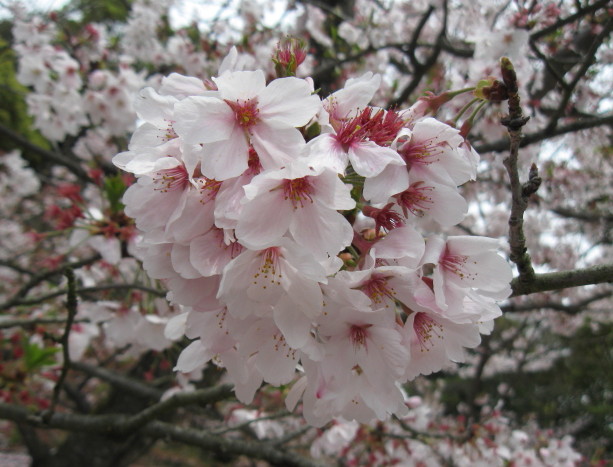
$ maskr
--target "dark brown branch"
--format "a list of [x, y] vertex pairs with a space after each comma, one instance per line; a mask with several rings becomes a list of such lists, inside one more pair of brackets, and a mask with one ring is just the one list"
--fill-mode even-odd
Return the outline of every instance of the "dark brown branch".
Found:
[[[163, 297], [166, 295], [166, 291], [156, 289], [140, 284], [111, 284], [107, 285], [104, 285], [89, 287], [78, 288], [76, 291], [79, 296], [83, 296], [90, 293], [113, 290], [140, 290], [156, 296]], [[17, 299], [15, 298], [4, 304], [0, 304], [0, 310], [3, 310], [18, 306], [30, 306], [37, 305], [43, 302], [67, 294], [67, 289], [61, 289], [41, 296], [30, 299]]]
[[574, 22], [590, 13], [597, 11], [598, 9], [605, 8], [610, 4], [610, 0], [601, 0], [579, 10], [575, 13], [559, 20], [549, 26], [535, 32], [530, 35], [530, 40], [537, 40], [555, 32], [560, 28], [566, 25]]
[[408, 48], [405, 52], [413, 68], [413, 76], [411, 81], [402, 91], [399, 96], [393, 99], [388, 103], [388, 107], [397, 107], [403, 104], [417, 88], [422, 79], [430, 68], [435, 64], [439, 57], [446, 39], [447, 20], [448, 10], [447, 2], [443, 1], [443, 24], [437, 38], [434, 48], [428, 57], [425, 63], [420, 63], [415, 54], [417, 43], [422, 30], [434, 10], [434, 6], [430, 6], [423, 16], [414, 32]]
[[582, 286], [603, 283], [613, 283], [613, 263], [607, 264], [589, 267], [588, 268], [557, 272], [537, 274], [528, 282], [522, 281], [518, 278], [513, 279], [511, 284], [513, 292], [511, 296], [529, 295], [533, 293], [557, 290], [566, 288]]
[[549, 309], [562, 312], [568, 314], [576, 314], [584, 311], [589, 304], [613, 296], [613, 290], [608, 290], [571, 304], [564, 304], [560, 302], [545, 301], [515, 304], [508, 304], [500, 307], [503, 312], [521, 312], [532, 311], [540, 309]]
[[590, 210], [578, 211], [562, 207], [550, 209], [551, 211], [563, 217], [581, 220], [587, 222], [613, 222], [613, 213], [609, 212], [604, 212], [596, 210]]
[[[39, 325], [56, 324], [62, 324], [66, 323], [67, 319], [65, 318], [34, 318], [32, 319], [18, 319], [0, 320], [0, 329], [8, 329], [14, 327], [32, 328]], [[74, 320], [74, 323], [90, 322], [88, 318], [83, 320]]]
[[502, 57], [501, 62], [501, 71], [504, 83], [508, 92], [508, 101], [509, 115], [501, 120], [501, 123], [507, 127], [510, 139], [510, 145], [509, 156], [503, 162], [509, 177], [512, 200], [511, 211], [509, 219], [509, 235], [510, 257], [511, 261], [516, 264], [519, 274], [519, 281], [530, 282], [534, 276], [534, 272], [526, 246], [526, 241], [523, 230], [523, 216], [528, 204], [528, 199], [538, 188], [540, 184], [537, 167], [533, 164], [530, 170], [528, 183], [521, 185], [518, 168], [519, 146], [522, 136], [522, 128], [527, 122], [529, 118], [524, 116], [521, 108], [516, 75], [512, 64], [509, 59]]
[[69, 350], [69, 337], [74, 320], [77, 313], [77, 309], [78, 303], [76, 291], [76, 279], [74, 274], [74, 270], [70, 268], [66, 268], [64, 275], [66, 276], [68, 284], [66, 305], [67, 317], [63, 334], [60, 341], [62, 349], [63, 362], [60, 375], [54, 387], [51, 403], [49, 409], [43, 417], [48, 420], [53, 414], [59, 399], [62, 388], [71, 365]]
[[97, 367], [80, 362], [73, 362], [72, 367], [74, 371], [79, 371], [85, 373], [90, 376], [95, 377], [107, 382], [116, 388], [146, 399], [157, 400], [161, 398], [163, 391], [152, 386], [101, 367]]
[[573, 80], [565, 87], [563, 95], [559, 105], [554, 114], [550, 118], [549, 123], [545, 131], [550, 132], [556, 128], [559, 120], [564, 114], [573, 92], [575, 88], [581, 79], [587, 72], [590, 66], [594, 63], [596, 53], [601, 44], [605, 41], [606, 37], [610, 34], [613, 27], [613, 19], [610, 18], [602, 30], [594, 40], [586, 54], [583, 57], [582, 63]]
[[[597, 117], [579, 120], [563, 126], [557, 127], [552, 131], [548, 132], [544, 129], [529, 134], [525, 134], [519, 144], [520, 148], [525, 147], [530, 145], [553, 137], [601, 126], [609, 126], [613, 125], [613, 114], [601, 117]], [[508, 137], [500, 140], [489, 143], [474, 146], [476, 151], [480, 153], [493, 152], [502, 152], [508, 150], [509, 144]]]
[[[64, 269], [69, 268], [76, 269], [93, 263], [101, 258], [100, 254], [96, 254], [91, 257], [86, 259], [62, 265], [55, 269], [37, 274], [30, 279], [27, 283], [22, 286], [12, 299], [1, 306], [0, 309], [7, 309], [11, 307], [23, 297], [25, 297], [30, 290], [39, 284], [61, 274]], [[60, 294], [66, 294], [65, 290]]]
[[276, 446], [269, 443], [240, 440], [233, 440], [212, 435], [205, 432], [187, 428], [182, 428], [166, 423], [156, 421], [152, 423], [143, 430], [146, 434], [158, 438], [169, 439], [191, 445], [198, 446], [222, 455], [244, 455], [250, 458], [266, 460], [274, 465], [280, 465], [290, 467], [314, 467], [321, 465], [311, 460], [290, 452], [285, 451]]
[[78, 161], [67, 157], [62, 154], [47, 150], [29, 141], [9, 128], [1, 124], [0, 125], [0, 136], [8, 138], [23, 149], [31, 152], [43, 157], [44, 159], [67, 168], [81, 180], [91, 182], [91, 179]]
[[[128, 434], [130, 429], [135, 429], [136, 421], [147, 423], [139, 428], [139, 433], [155, 438], [175, 441], [190, 445], [194, 445], [221, 455], [245, 455], [252, 458], [265, 460], [276, 465], [303, 467], [317, 466], [317, 464], [305, 458], [293, 453], [284, 451], [274, 444], [263, 442], [254, 442], [228, 439], [199, 430], [179, 427], [173, 424], [157, 421], [149, 421], [147, 416], [142, 416], [148, 409], [132, 417], [120, 414], [110, 415], [87, 415], [64, 413], [55, 413], [46, 424], [40, 417], [22, 407], [12, 404], [0, 403], [0, 418], [40, 428], [55, 428], [70, 431], [79, 431], [107, 435], [120, 436]], [[224, 386], [208, 390], [196, 391], [200, 396], [199, 403], [211, 403], [217, 400], [228, 389]], [[164, 402], [157, 405], [166, 404], [164, 410], [174, 408], [175, 402]], [[184, 394], [192, 399], [188, 402], [196, 402], [196, 395]], [[210, 397], [205, 397], [206, 391], [210, 391]], [[160, 415], [161, 411], [154, 415]]]

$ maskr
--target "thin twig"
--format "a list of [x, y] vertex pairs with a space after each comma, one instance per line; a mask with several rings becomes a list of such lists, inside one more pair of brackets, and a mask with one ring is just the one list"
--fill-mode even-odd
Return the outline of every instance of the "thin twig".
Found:
[[509, 233], [510, 259], [517, 265], [520, 281], [528, 283], [533, 279], [535, 273], [526, 246], [526, 241], [523, 230], [523, 216], [528, 204], [529, 197], [537, 190], [540, 184], [537, 167], [533, 164], [531, 168], [528, 182], [522, 185], [520, 181], [518, 166], [519, 147], [522, 136], [522, 128], [530, 118], [524, 117], [521, 107], [516, 75], [511, 61], [504, 56], [501, 60], [501, 73], [509, 96], [508, 101], [509, 115], [501, 120], [502, 124], [507, 127], [510, 139], [510, 148], [508, 157], [503, 162], [509, 176], [512, 199], [511, 213], [509, 220]]
[[62, 348], [63, 362], [60, 375], [54, 387], [51, 403], [49, 409], [44, 415], [44, 419], [49, 419], [53, 414], [57, 405], [64, 382], [70, 368], [69, 337], [70, 333], [77, 311], [77, 307], [78, 303], [76, 291], [76, 281], [73, 269], [67, 268], [64, 273], [67, 279], [68, 285], [66, 307], [68, 314], [63, 334], [60, 341]]

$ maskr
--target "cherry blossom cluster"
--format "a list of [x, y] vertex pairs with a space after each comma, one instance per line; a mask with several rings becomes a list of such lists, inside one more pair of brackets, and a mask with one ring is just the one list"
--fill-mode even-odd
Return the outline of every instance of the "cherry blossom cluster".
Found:
[[163, 79], [158, 89], [144, 88], [134, 106], [142, 123], [135, 131], [128, 150], [117, 155], [112, 162], [138, 179], [124, 194], [125, 213], [134, 218], [141, 235], [140, 252], [147, 274], [166, 283], [170, 301], [183, 307], [185, 312], [168, 323], [166, 337], [194, 339], [179, 357], [176, 369], [186, 374], [202, 368], [210, 361], [225, 368], [240, 400], [248, 403], [263, 382], [284, 386], [299, 376], [285, 400], [291, 409], [302, 398], [304, 418], [313, 425], [321, 425], [339, 415], [362, 422], [407, 412], [402, 383], [463, 359], [464, 348], [476, 347], [501, 311], [495, 301], [508, 297], [512, 270], [497, 252], [498, 240], [467, 236], [443, 237], [435, 232], [461, 222], [468, 206], [457, 188], [475, 176], [478, 156], [457, 129], [426, 115], [430, 104], [427, 99], [406, 110], [386, 110], [368, 105], [380, 86], [381, 76], [370, 73], [347, 81], [344, 87], [322, 100], [314, 90], [312, 80], [288, 76], [267, 82], [263, 70], [241, 70], [234, 49], [221, 64], [218, 74], [207, 81], [174, 73]]

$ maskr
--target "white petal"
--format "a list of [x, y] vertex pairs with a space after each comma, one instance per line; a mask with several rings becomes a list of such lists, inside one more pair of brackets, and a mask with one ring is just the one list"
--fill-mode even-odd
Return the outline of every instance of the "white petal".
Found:
[[200, 367], [202, 367], [210, 360], [211, 356], [206, 348], [202, 344], [200, 340], [196, 340], [183, 350], [179, 356], [176, 366], [174, 368], [175, 371], [180, 371], [186, 373], [193, 371]]
[[390, 148], [380, 146], [371, 141], [365, 141], [350, 147], [348, 154], [352, 165], [356, 173], [365, 177], [372, 177], [381, 173], [385, 168], [389, 164], [400, 166], [404, 166], [405, 162], [397, 152]]
[[198, 144], [207, 143], [224, 140], [229, 138], [236, 123], [236, 118], [233, 111], [228, 104], [219, 99], [210, 97], [193, 96], [185, 99], [177, 103], [175, 107], [175, 120], [173, 127], [176, 133], [188, 144]]
[[287, 77], [274, 80], [259, 94], [258, 98], [259, 118], [267, 120], [273, 119], [293, 127], [300, 127], [306, 125], [318, 111], [321, 105], [319, 97], [311, 93], [311, 89], [308, 83], [304, 80], [292, 77]]

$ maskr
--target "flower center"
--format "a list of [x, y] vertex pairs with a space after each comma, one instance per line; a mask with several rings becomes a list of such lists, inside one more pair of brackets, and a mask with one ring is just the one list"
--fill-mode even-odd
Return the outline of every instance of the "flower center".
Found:
[[409, 168], [413, 165], [428, 165], [440, 161], [440, 156], [444, 153], [444, 148], [447, 143], [444, 140], [439, 142], [437, 138], [433, 138], [425, 141], [415, 141], [412, 139], [401, 147], [398, 152], [403, 158]]
[[463, 255], [451, 254], [447, 248], [441, 256], [439, 260], [439, 265], [446, 270], [457, 275], [462, 279], [468, 279], [473, 278], [471, 273], [467, 271], [465, 266], [469, 258]]
[[[368, 296], [373, 302], [373, 303], [378, 305], [387, 301], [386, 299], [394, 300], [395, 292], [394, 288], [389, 286], [387, 278], [379, 275], [373, 275], [367, 282], [360, 286], [360, 290]], [[386, 303], [386, 307], [390, 306]]]
[[279, 257], [283, 256], [279, 247], [272, 247], [261, 251], [258, 255], [262, 258], [262, 262], [258, 271], [254, 275], [253, 285], [260, 285], [263, 289], [267, 288], [269, 284], [276, 285], [281, 285], [282, 275], [278, 263]]
[[294, 208], [303, 207], [305, 202], [313, 203], [313, 199], [312, 196], [315, 191], [309, 176], [306, 177], [283, 181], [282, 187], [284, 191], [284, 199], [292, 202]]
[[354, 144], [363, 141], [367, 140], [375, 142], [378, 146], [390, 146], [404, 122], [398, 114], [394, 111], [389, 111], [379, 110], [372, 115], [372, 107], [367, 107], [357, 116], [349, 120], [342, 121], [338, 126], [335, 138], [341, 145], [345, 151]]
[[198, 180], [200, 187], [200, 191], [202, 195], [201, 203], [206, 204], [206, 203], [215, 199], [221, 187], [222, 182], [214, 179], [210, 179], [205, 177], [203, 177]]
[[179, 190], [184, 190], [189, 183], [189, 177], [186, 169], [182, 164], [175, 167], [157, 172], [153, 180], [154, 188], [155, 191], [159, 191], [163, 193]]
[[372, 325], [355, 325], [355, 324], [350, 327], [349, 334], [349, 338], [353, 345], [355, 351], [362, 347], [367, 351], [367, 343], [366, 341], [369, 335], [368, 330]]
[[415, 334], [418, 340], [422, 352], [427, 352], [434, 347], [434, 344], [431, 339], [435, 336], [442, 340], [443, 334], [443, 327], [431, 318], [425, 313], [418, 312], [414, 319], [413, 326]]
[[400, 214], [393, 210], [393, 203], [389, 203], [382, 208], [375, 208], [371, 206], [364, 206], [362, 210], [363, 214], [374, 219], [375, 221], [375, 230], [378, 236], [381, 228], [385, 229], [389, 232], [395, 228], [403, 226], [404, 222]]
[[256, 97], [242, 102], [240, 101], [234, 102], [227, 100], [224, 101], [231, 107], [234, 112], [238, 125], [246, 129], [251, 127], [258, 123], [259, 119], [258, 114], [259, 114], [259, 110], [257, 106], [258, 102]]
[[407, 216], [409, 211], [416, 216], [421, 217], [424, 215], [424, 211], [427, 211], [432, 207], [433, 201], [430, 195], [434, 188], [430, 186], [425, 186], [421, 181], [412, 185], [405, 191], [394, 196], [401, 207], [402, 207], [404, 215]]

